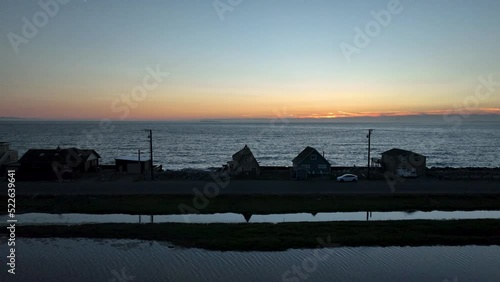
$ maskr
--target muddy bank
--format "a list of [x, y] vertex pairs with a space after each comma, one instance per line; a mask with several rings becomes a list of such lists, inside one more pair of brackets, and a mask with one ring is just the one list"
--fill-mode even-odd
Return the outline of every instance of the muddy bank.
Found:
[[500, 180], [500, 168], [478, 168], [474, 167], [464, 168], [451, 168], [447, 167], [443, 168], [437, 167], [432, 167], [427, 170], [427, 176], [435, 177], [439, 179], [448, 180]]

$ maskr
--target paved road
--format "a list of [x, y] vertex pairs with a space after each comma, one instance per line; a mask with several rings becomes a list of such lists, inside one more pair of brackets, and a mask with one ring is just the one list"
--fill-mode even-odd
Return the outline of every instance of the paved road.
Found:
[[195, 188], [206, 195], [215, 194], [325, 194], [338, 195], [352, 194], [356, 195], [373, 194], [389, 194], [393, 193], [402, 194], [412, 193], [419, 194], [500, 194], [500, 181], [452, 181], [421, 179], [414, 179], [399, 183], [391, 187], [387, 181], [361, 181], [357, 183], [339, 183], [332, 181], [265, 181], [233, 180], [228, 183], [212, 181], [157, 181], [149, 182], [145, 181], [135, 182], [119, 180], [110, 182], [88, 181], [81, 181], [70, 183], [26, 182], [16, 182], [16, 194], [53, 194], [57, 195], [64, 194], [126, 195], [135, 194], [194, 194]]

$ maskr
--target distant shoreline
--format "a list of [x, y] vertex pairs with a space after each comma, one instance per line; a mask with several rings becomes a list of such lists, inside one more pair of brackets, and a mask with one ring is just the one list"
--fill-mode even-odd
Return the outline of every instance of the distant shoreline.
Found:
[[[188, 119], [175, 119], [153, 120], [115, 120], [111, 119], [111, 122], [125, 123], [130, 122], [144, 123], [148, 122], [153, 123], [228, 123], [236, 124], [241, 123], [266, 123], [293, 124], [322, 123], [364, 123], [368, 124], [387, 123], [399, 123], [418, 124], [423, 122], [427, 123], [440, 124], [454, 126], [455, 124], [446, 121], [443, 116], [438, 114], [434, 115], [423, 114], [423, 115], [389, 116], [391, 115], [368, 117], [370, 116], [357, 117], [316, 118], [306, 118], [282, 117], [279, 119], [271, 117], [265, 118], [225, 118], [203, 119], [196, 118]], [[66, 122], [99, 122], [103, 120], [109, 120], [104, 118], [88, 119], [77, 119], [35, 118], [13, 117], [0, 117], [0, 121], [21, 121]], [[500, 114], [472, 114], [466, 119], [462, 123], [489, 122], [500, 122]]]

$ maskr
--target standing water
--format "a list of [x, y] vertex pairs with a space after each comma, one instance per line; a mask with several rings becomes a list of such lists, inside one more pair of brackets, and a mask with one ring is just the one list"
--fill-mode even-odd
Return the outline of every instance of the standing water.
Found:
[[[74, 282], [99, 281], [146, 281], [150, 282], [177, 281], [239, 281], [243, 282], [264, 281], [365, 281], [378, 282], [395, 281], [416, 282], [427, 281], [444, 282], [487, 281], [500, 282], [500, 246], [424, 247], [373, 247], [314, 249], [299, 249], [280, 252], [224, 252], [176, 248], [167, 243], [132, 240], [47, 239], [28, 239], [22, 238], [18, 240], [16, 253], [18, 257], [16, 275], [10, 275], [5, 271], [0, 272], [0, 281], [47, 282], [70, 281]], [[7, 245], [5, 239], [0, 245], [0, 253], [7, 253]]]

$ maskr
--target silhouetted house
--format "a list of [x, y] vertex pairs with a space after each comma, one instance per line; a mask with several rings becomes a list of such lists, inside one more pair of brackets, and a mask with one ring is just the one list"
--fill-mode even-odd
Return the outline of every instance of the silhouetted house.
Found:
[[236, 153], [232, 157], [232, 161], [229, 161], [227, 167], [229, 175], [234, 176], [257, 176], [261, 174], [261, 169], [259, 164], [250, 149], [246, 144], [245, 147]]
[[15, 166], [18, 160], [18, 152], [9, 148], [10, 144], [6, 142], [0, 142], [0, 172], [1, 174], [5, 173], [7, 167]]
[[138, 156], [125, 156], [121, 157], [115, 158], [115, 163], [116, 171], [118, 172], [134, 174], [143, 174], [150, 171], [151, 167], [151, 163], [149, 158], [140, 158], [140, 160]]
[[323, 155], [319, 153], [316, 149], [308, 146], [292, 161], [294, 170], [298, 179], [304, 179], [307, 175], [316, 174], [329, 174], [331, 171], [331, 164], [325, 159]]
[[417, 153], [400, 149], [394, 148], [382, 153], [382, 157], [380, 161], [383, 169], [396, 175], [404, 177], [413, 177], [425, 175], [426, 169], [426, 157]]
[[58, 147], [57, 149], [29, 149], [19, 160], [19, 178], [26, 180], [52, 180], [56, 179], [60, 180], [65, 179], [73, 179], [86, 172], [97, 171], [99, 166], [99, 154], [93, 150], [84, 150], [73, 148], [62, 149]]

